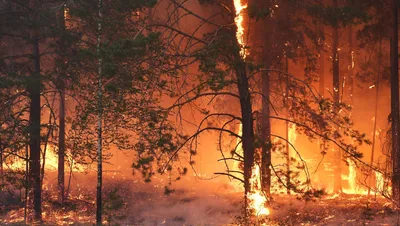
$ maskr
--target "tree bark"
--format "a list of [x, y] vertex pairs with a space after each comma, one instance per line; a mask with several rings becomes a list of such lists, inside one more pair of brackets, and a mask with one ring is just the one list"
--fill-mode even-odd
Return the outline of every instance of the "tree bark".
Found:
[[261, 122], [261, 132], [260, 137], [262, 142], [261, 155], [262, 159], [261, 160], [262, 164], [261, 165], [261, 176], [262, 188], [266, 195], [270, 197], [271, 177], [271, 136], [270, 113], [270, 105], [269, 101], [270, 91], [270, 74], [268, 70], [270, 65], [266, 64], [266, 69], [262, 76], [262, 92], [263, 94], [262, 99]]
[[[321, 40], [322, 43], [320, 44], [319, 55], [319, 92], [321, 96], [324, 96], [325, 88], [325, 81], [324, 74], [325, 70], [324, 57], [324, 40]], [[321, 21], [320, 24], [320, 28], [322, 35], [324, 32], [324, 26]]]
[[98, 135], [97, 158], [98, 169], [97, 172], [97, 183], [96, 214], [96, 225], [102, 225], [102, 119], [103, 115], [102, 96], [103, 95], [102, 90], [102, 59], [100, 51], [101, 46], [102, 18], [102, 9], [103, 5], [102, 0], [98, 0], [98, 8], [97, 39], [97, 47], [98, 69], [98, 110], [98, 126], [97, 131]]
[[245, 194], [244, 192], [245, 200], [245, 207], [247, 210], [248, 204], [247, 195], [250, 191], [251, 187], [250, 183], [250, 179], [252, 174], [252, 170], [254, 163], [254, 139], [253, 120], [251, 98], [249, 90], [249, 86], [245, 65], [238, 52], [236, 58], [236, 68], [237, 83], [240, 99], [240, 103], [242, 119], [242, 145], [244, 156], [244, 182]]
[[[286, 142], [285, 146], [286, 152], [286, 176], [287, 190], [287, 194], [290, 194], [291, 181], [290, 168], [290, 156], [289, 137], [289, 122], [287, 121], [285, 122], [286, 132]], [[285, 105], [287, 117], [288, 119], [290, 115], [289, 112], [289, 105], [288, 101], [289, 93], [289, 61], [287, 55], [285, 58], [286, 62], [285, 67], [286, 65], [286, 94]]]
[[42, 221], [41, 194], [40, 159], [41, 149], [40, 144], [41, 136], [40, 132], [41, 126], [40, 127], [41, 119], [41, 105], [40, 96], [41, 90], [40, 71], [41, 73], [40, 63], [39, 44], [37, 30], [37, 15], [36, 0], [30, 0], [30, 6], [32, 10], [32, 14], [33, 22], [30, 34], [31, 39], [33, 62], [33, 68], [31, 77], [32, 81], [28, 84], [27, 89], [29, 93], [30, 101], [29, 111], [30, 110], [29, 120], [30, 124], [29, 133], [30, 166], [30, 172], [33, 185], [33, 197], [34, 219], [37, 223]]
[[[379, 40], [378, 60], [377, 72], [376, 85], [375, 101], [374, 120], [373, 133], [372, 146], [370, 162], [370, 165], [373, 166], [374, 162], [374, 156], [376, 140], [376, 135], [377, 119], [378, 113], [379, 93], [380, 77], [381, 57], [382, 53], [381, 44], [381, 40]], [[370, 195], [370, 192], [372, 184], [372, 179], [371, 175], [373, 172], [371, 168], [369, 175], [370, 180], [370, 182], [368, 190], [368, 195]]]
[[[65, 76], [65, 59], [64, 55], [66, 51], [66, 48], [63, 36], [59, 41], [59, 62], [58, 87], [60, 95], [59, 104], [59, 128], [58, 151], [58, 198], [61, 203], [64, 203], [65, 197], [65, 84], [64, 80]], [[61, 32], [64, 33], [66, 28], [65, 23], [65, 5], [64, 5], [58, 15], [59, 24]]]
[[392, 151], [391, 155], [392, 159], [392, 168], [393, 172], [392, 177], [392, 198], [397, 206], [400, 204], [400, 166], [399, 133], [399, 94], [398, 61], [398, 0], [392, 0], [391, 4], [392, 12], [392, 22], [390, 44], [390, 52], [391, 88], [391, 104], [392, 126]]
[[[339, 114], [339, 110], [338, 106], [340, 102], [340, 85], [339, 62], [339, 53], [338, 49], [339, 39], [339, 26], [338, 24], [333, 27], [333, 32], [332, 37], [333, 41], [332, 50], [332, 58], [333, 80], [333, 97], [335, 104], [334, 110], [335, 114]], [[342, 155], [340, 149], [336, 148], [337, 149], [333, 149], [334, 159], [334, 188], [333, 193], [339, 193], [342, 191], [341, 172], [341, 163]], [[334, 8], [337, 8], [338, 6], [337, 0], [333, 1]]]
[[353, 38], [353, 26], [351, 25], [349, 25], [349, 41], [348, 39], [349, 45], [349, 52], [348, 59], [349, 63], [348, 68], [348, 83], [349, 89], [348, 87], [349, 97], [349, 104], [352, 105], [353, 105], [354, 86], [354, 52], [353, 47], [354, 49]]

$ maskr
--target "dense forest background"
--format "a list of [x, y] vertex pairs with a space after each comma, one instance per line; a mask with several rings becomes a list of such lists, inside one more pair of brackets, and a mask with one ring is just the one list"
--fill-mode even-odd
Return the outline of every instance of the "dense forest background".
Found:
[[[356, 224], [378, 221], [394, 224], [400, 199], [400, 129], [398, 69], [398, 0], [318, 0], [144, 0], [0, 0], [0, 206], [1, 224], [95, 224], [172, 225], [194, 224], [279, 225], [339, 223], [345, 221]], [[308, 213], [296, 215], [290, 208], [303, 208], [310, 201], [316, 201], [308, 210], [319, 212], [310, 220]], [[329, 211], [353, 212], [348, 209], [355, 208], [362, 217], [347, 215], [332, 217]], [[381, 210], [390, 215], [380, 216]]]

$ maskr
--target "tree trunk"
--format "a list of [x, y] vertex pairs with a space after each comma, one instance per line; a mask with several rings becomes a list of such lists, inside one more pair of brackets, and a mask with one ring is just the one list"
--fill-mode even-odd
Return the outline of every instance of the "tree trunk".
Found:
[[41, 150], [40, 143], [41, 103], [40, 99], [41, 95], [40, 66], [40, 61], [39, 46], [37, 30], [37, 19], [36, 0], [30, 0], [30, 5], [32, 12], [33, 23], [30, 34], [31, 37], [33, 61], [32, 80], [28, 85], [27, 89], [29, 93], [30, 101], [30, 111], [29, 120], [30, 124], [29, 133], [30, 166], [30, 172], [34, 190], [33, 195], [34, 219], [37, 222], [41, 222], [42, 218], [41, 199], [41, 186], [40, 167], [41, 169], [40, 160]]
[[[59, 128], [58, 151], [58, 198], [61, 203], [63, 203], [65, 199], [65, 138], [65, 84], [64, 80], [65, 76], [65, 59], [64, 55], [66, 51], [66, 47], [65, 44], [63, 36], [59, 42], [59, 53], [60, 51], [59, 62], [58, 66], [59, 66], [58, 88], [60, 93], [59, 106]], [[61, 32], [65, 32], [66, 27], [65, 24], [65, 4], [61, 9], [58, 15], [59, 24]]]
[[0, 152], [0, 175], [1, 179], [0, 190], [4, 189], [3, 188], [4, 182], [4, 178], [3, 163], [3, 149], [1, 149]]
[[[339, 25], [333, 26], [333, 32], [332, 37], [333, 41], [332, 50], [332, 58], [333, 80], [333, 97], [335, 104], [334, 110], [335, 114], [339, 114], [339, 110], [338, 106], [340, 101], [340, 85], [339, 62], [339, 54], [338, 50], [339, 46], [338, 47], [339, 41]], [[341, 174], [341, 160], [342, 158], [340, 149], [336, 148], [337, 149], [333, 149], [334, 159], [334, 188], [333, 193], [339, 193], [342, 191]], [[338, 6], [337, 0], [333, 0], [334, 8], [337, 8]]]
[[[374, 156], [376, 140], [376, 135], [377, 119], [378, 113], [379, 93], [380, 77], [381, 57], [382, 53], [381, 44], [381, 40], [379, 41], [378, 60], [377, 72], [376, 85], [375, 101], [374, 120], [373, 133], [372, 146], [370, 162], [370, 165], [373, 166], [374, 162]], [[373, 172], [371, 168], [369, 175], [368, 176], [370, 179], [371, 177], [368, 191], [368, 195], [370, 195], [370, 192], [372, 184], [372, 179], [371, 175]]]
[[398, 0], [392, 0], [392, 22], [390, 44], [390, 52], [391, 88], [391, 104], [392, 126], [392, 152], [391, 154], [393, 167], [392, 184], [392, 198], [397, 206], [400, 204], [400, 166], [399, 133], [399, 91], [398, 64], [398, 4]]
[[61, 85], [60, 83], [60, 91], [59, 122], [59, 133], [58, 154], [58, 195], [59, 201], [63, 203], [64, 201], [64, 189], [65, 165], [65, 91], [63, 81]]
[[349, 89], [348, 87], [349, 97], [349, 104], [352, 105], [353, 105], [354, 86], [354, 72], [353, 74], [354, 68], [354, 52], [353, 47], [354, 49], [353, 38], [353, 26], [351, 25], [349, 25], [349, 41], [348, 39], [349, 45], [349, 52], [348, 59], [349, 63], [348, 68], [348, 83]]
[[26, 185], [25, 190], [25, 195], [24, 212], [24, 221], [26, 225], [28, 224], [27, 219], [28, 206], [29, 200], [29, 186], [30, 182], [29, 173], [29, 160], [28, 162], [29, 156], [29, 149], [28, 145], [26, 145], [25, 150], [25, 156], [26, 160], [25, 165], [25, 181]]
[[242, 145], [244, 156], [244, 182], [245, 194], [244, 192], [245, 200], [245, 207], [247, 210], [248, 204], [247, 195], [250, 191], [251, 186], [250, 183], [250, 179], [252, 174], [252, 170], [254, 162], [254, 145], [253, 147], [254, 139], [253, 120], [251, 98], [249, 90], [249, 85], [247, 76], [246, 71], [245, 64], [237, 52], [236, 61], [236, 68], [237, 84], [240, 98], [240, 102], [242, 119]]
[[[324, 57], [324, 49], [325, 43], [324, 45], [324, 40], [321, 40], [322, 43], [320, 44], [319, 57], [319, 92], [321, 96], [324, 96], [325, 88], [325, 80], [324, 75], [325, 70]], [[324, 28], [322, 22], [320, 22], [320, 29], [323, 34], [324, 32]]]
[[261, 176], [262, 188], [266, 195], [270, 197], [271, 177], [271, 136], [270, 113], [270, 105], [269, 101], [270, 91], [270, 75], [268, 71], [269, 67], [267, 63], [266, 70], [262, 76], [262, 95], [263, 93], [262, 99], [261, 122], [261, 132], [260, 137], [262, 142], [261, 155], [262, 159], [261, 160], [262, 164], [261, 165]]
[[[285, 122], [286, 136], [286, 142], [285, 146], [286, 150], [286, 174], [287, 190], [287, 194], [290, 194], [291, 181], [290, 174], [290, 156], [289, 137], [289, 122], [287, 121]], [[288, 120], [290, 115], [289, 112], [289, 105], [288, 101], [289, 93], [289, 63], [287, 55], [285, 58], [286, 60], [286, 93], [285, 106], [287, 114], [287, 115]]]
[[100, 51], [101, 46], [102, 18], [102, 0], [98, 0], [98, 8], [97, 39], [97, 46], [98, 68], [98, 110], [98, 126], [97, 131], [98, 135], [97, 160], [98, 167], [97, 178], [98, 179], [97, 184], [96, 215], [96, 225], [102, 225], [102, 116], [103, 112], [102, 99], [102, 59]]

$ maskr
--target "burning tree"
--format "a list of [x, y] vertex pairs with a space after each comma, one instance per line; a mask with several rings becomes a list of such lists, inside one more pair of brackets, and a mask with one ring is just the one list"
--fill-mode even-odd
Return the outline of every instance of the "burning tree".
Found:
[[[278, 113], [265, 116], [262, 112], [260, 117], [296, 124], [297, 132], [304, 133], [312, 139], [319, 138], [331, 143], [344, 151], [346, 156], [357, 159], [361, 157], [356, 147], [359, 143], [368, 142], [364, 135], [352, 129], [352, 123], [347, 114], [339, 114], [333, 110], [341, 109], [346, 112], [350, 110], [344, 103], [335, 103], [319, 95], [310, 84], [282, 70], [271, 67], [267, 68], [252, 59], [247, 50], [252, 48], [252, 43], [243, 42], [242, 24], [237, 24], [244, 21], [240, 17], [245, 6], [236, 2], [232, 3], [223, 1], [207, 4], [205, 9], [211, 11], [210, 16], [199, 14], [192, 8], [190, 3], [179, 3], [175, 1], [167, 1], [173, 12], [166, 24], [153, 20], [153, 26], [159, 29], [164, 29], [170, 39], [171, 48], [178, 52], [178, 56], [184, 66], [198, 65], [199, 73], [193, 73], [189, 67], [188, 72], [182, 71], [182, 75], [172, 85], [174, 92], [172, 96], [173, 104], [167, 108], [169, 113], [165, 120], [171, 119], [171, 115], [178, 115], [178, 120], [175, 124], [177, 145], [173, 146], [172, 150], [163, 150], [158, 147], [148, 150], [135, 166], [147, 172], [152, 172], [152, 162], [162, 163], [158, 170], [161, 174], [166, 171], [171, 172], [174, 167], [173, 162], [179, 160], [179, 153], [187, 150], [190, 156], [190, 162], [194, 168], [193, 156], [197, 154], [197, 145], [199, 137], [206, 131], [216, 131], [218, 135], [218, 149], [222, 155], [221, 161], [225, 162], [226, 172], [217, 172], [244, 183], [245, 206], [252, 205], [250, 196], [262, 190], [257, 186], [252, 186], [254, 175], [260, 176], [254, 171], [261, 170], [267, 164], [273, 171], [273, 165], [261, 160], [263, 154], [258, 150], [263, 146], [273, 150], [271, 144], [263, 138], [265, 130], [255, 136], [254, 119], [258, 100], [274, 110], [274, 101], [290, 100], [291, 110], [289, 117], [281, 117]], [[260, 74], [267, 72], [276, 76], [277, 81], [287, 81], [287, 94], [282, 95], [282, 90], [276, 89], [275, 100], [265, 96], [259, 84]], [[191, 107], [204, 115], [192, 133], [180, 128], [189, 124], [182, 111]], [[194, 18], [199, 21], [199, 27], [195, 28], [192, 33], [179, 27], [179, 20]], [[310, 191], [313, 187], [307, 186], [301, 189], [293, 183], [278, 181], [296, 192]], [[229, 101], [233, 106], [217, 106], [213, 109], [209, 106], [220, 101]], [[225, 147], [232, 150], [229, 157], [224, 153], [225, 145], [232, 142], [234, 147]], [[235, 169], [230, 168], [228, 161], [238, 161], [239, 168]], [[271, 133], [270, 137], [276, 137], [292, 145], [288, 140], [277, 134]], [[346, 143], [346, 136], [358, 141], [356, 145]], [[174, 45], [177, 39], [186, 44], [184, 48]], [[199, 32], [200, 28], [204, 24], [208, 25], [207, 31]], [[306, 163], [302, 160], [303, 170], [307, 171]], [[336, 126], [340, 126], [343, 130], [337, 131]], [[279, 50], [280, 56], [284, 55], [284, 51]], [[179, 84], [180, 89], [176, 89], [175, 84]], [[238, 134], [238, 124], [242, 132]], [[203, 37], [199, 37], [198, 33], [203, 33]], [[305, 183], [309, 186], [309, 177]], [[152, 15], [158, 15], [156, 10]], [[145, 173], [146, 176], [153, 173]]]

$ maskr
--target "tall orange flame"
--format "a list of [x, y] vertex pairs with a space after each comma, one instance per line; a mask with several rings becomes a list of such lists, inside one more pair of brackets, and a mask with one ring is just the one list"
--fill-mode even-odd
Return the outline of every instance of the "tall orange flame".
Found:
[[244, 28], [243, 23], [244, 19], [242, 13], [243, 10], [247, 8], [247, 5], [242, 4], [241, 1], [242, 0], [234, 0], [234, 5], [236, 13], [235, 22], [235, 23], [237, 27], [236, 37], [238, 42], [241, 47], [240, 55], [241, 55], [244, 60], [246, 57], [245, 47], [244, 34]]

